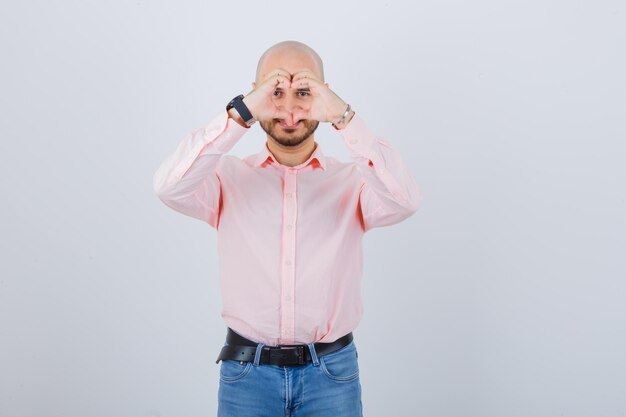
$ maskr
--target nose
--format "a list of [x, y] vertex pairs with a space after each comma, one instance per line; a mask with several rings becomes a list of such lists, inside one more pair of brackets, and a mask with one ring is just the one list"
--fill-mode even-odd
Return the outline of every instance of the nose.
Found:
[[291, 112], [292, 112], [296, 104], [292, 94], [287, 94], [287, 95], [284, 101], [284, 107], [286, 111]]
[[284, 111], [291, 113], [296, 109], [300, 109], [300, 106], [295, 96], [294, 92], [289, 88], [284, 95], [281, 101], [280, 106]]

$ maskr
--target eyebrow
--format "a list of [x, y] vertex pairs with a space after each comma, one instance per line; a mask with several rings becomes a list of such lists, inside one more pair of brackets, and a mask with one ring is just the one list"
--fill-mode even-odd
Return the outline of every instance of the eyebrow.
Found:
[[[295, 91], [299, 92], [302, 91], [306, 92], [310, 92], [310, 88], [299, 88]], [[280, 87], [278, 87], [274, 90], [278, 91], [282, 91], [284, 90]]]

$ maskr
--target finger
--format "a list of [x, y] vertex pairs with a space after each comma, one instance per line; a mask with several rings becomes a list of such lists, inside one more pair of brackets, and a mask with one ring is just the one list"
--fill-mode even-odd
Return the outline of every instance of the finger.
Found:
[[284, 75], [289, 73], [280, 69], [275, 69], [269, 73], [265, 75], [265, 76], [258, 86], [261, 89], [266, 90], [272, 90], [279, 85], [283, 88], [290, 85], [290, 78]]
[[291, 74], [286, 69], [282, 68], [277, 68], [273, 70], [268, 74], [267, 78], [273, 78], [278, 76], [283, 78], [286, 80], [291, 81]]
[[302, 78], [306, 78], [313, 79], [320, 81], [316, 75], [312, 72], [309, 70], [301, 70], [294, 73], [292, 79], [295, 80]]
[[290, 88], [291, 84], [291, 80], [283, 75], [277, 74], [272, 77], [266, 80], [263, 85], [268, 91], [273, 91], [277, 88], [281, 88], [286, 89]]
[[314, 88], [318, 89], [322, 87], [323, 85], [320, 81], [314, 78], [310, 78], [306, 77], [302, 77], [297, 79], [292, 80], [291, 84], [292, 88]]
[[291, 81], [291, 77], [289, 73], [281, 72], [275, 72], [277, 73], [273, 76], [276, 80], [277, 79], [281, 80], [281, 83], [285, 83], [289, 85], [290, 85]]
[[291, 81], [290, 79], [283, 75], [277, 75], [276, 77], [278, 81], [275, 87], [280, 87], [284, 89], [287, 89], [291, 87]]

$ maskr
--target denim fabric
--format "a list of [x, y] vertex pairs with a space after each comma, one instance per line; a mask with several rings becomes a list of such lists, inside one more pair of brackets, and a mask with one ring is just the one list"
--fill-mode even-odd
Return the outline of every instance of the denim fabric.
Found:
[[308, 345], [313, 361], [301, 366], [285, 367], [258, 363], [263, 344], [258, 345], [254, 362], [242, 362], [234, 360], [220, 360], [220, 377], [218, 395], [218, 417], [362, 417], [361, 386], [359, 377], [358, 354], [354, 339], [351, 343], [336, 351], [318, 358], [313, 343]]

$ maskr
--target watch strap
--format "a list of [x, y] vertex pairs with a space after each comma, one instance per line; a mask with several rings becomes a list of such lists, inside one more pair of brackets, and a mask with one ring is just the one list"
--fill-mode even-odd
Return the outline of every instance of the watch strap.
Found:
[[250, 126], [256, 121], [248, 108], [243, 101], [244, 95], [240, 94], [231, 100], [226, 107], [226, 111], [234, 107], [235, 109], [244, 121], [248, 127]]

